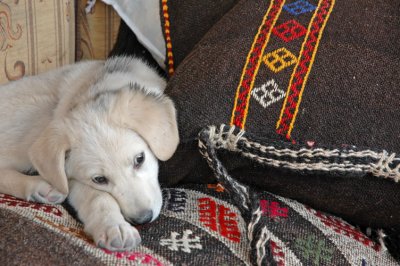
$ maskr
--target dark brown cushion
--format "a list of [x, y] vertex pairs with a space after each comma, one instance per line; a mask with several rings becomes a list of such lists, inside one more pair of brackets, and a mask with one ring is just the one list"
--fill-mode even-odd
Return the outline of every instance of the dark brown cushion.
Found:
[[166, 182], [208, 182], [214, 176], [197, 150], [197, 136], [201, 129], [208, 125], [228, 124], [252, 134], [258, 140], [265, 138], [269, 141], [285, 142], [289, 145], [298, 145], [315, 150], [326, 145], [331, 151], [344, 149], [351, 150], [355, 144], [362, 151], [373, 150], [382, 155], [382, 163], [388, 166], [389, 174], [382, 173], [379, 179], [363, 171], [361, 176], [355, 171], [349, 175], [333, 175], [333, 171], [318, 172], [296, 171], [283, 167], [265, 166], [261, 167], [253, 160], [243, 160], [241, 156], [222, 150], [221, 159], [223, 164], [234, 176], [241, 177], [241, 181], [258, 188], [288, 196], [343, 216], [355, 223], [365, 226], [399, 228], [400, 212], [396, 211], [399, 205], [400, 186], [397, 182], [400, 177], [399, 156], [395, 155], [400, 151], [400, 91], [398, 87], [400, 80], [400, 30], [395, 27], [400, 23], [399, 4], [392, 1], [369, 1], [361, 0], [336, 2], [332, 0], [313, 1], [309, 0], [283, 1], [244, 0], [235, 5], [226, 15], [213, 26], [177, 68], [168, 85], [167, 92], [176, 102], [182, 143], [174, 157], [160, 168], [162, 180]]
[[[295, 141], [313, 141], [320, 143], [337, 145], [348, 144], [370, 147], [378, 147], [393, 151], [400, 151], [400, 108], [399, 104], [400, 92], [397, 88], [400, 80], [400, 30], [396, 29], [400, 19], [398, 4], [391, 1], [349, 1], [335, 4], [333, 0], [320, 2], [321, 6], [317, 9], [317, 2], [302, 0], [285, 3], [281, 1], [252, 1], [241, 1], [211, 29], [182, 64], [171, 79], [167, 92], [175, 98], [180, 113], [181, 133], [184, 140], [195, 137], [201, 128], [210, 124], [233, 124], [259, 136], [276, 132]], [[305, 9], [293, 9], [297, 4]], [[274, 13], [277, 20], [272, 22]]]
[[[159, 218], [152, 223], [136, 227], [142, 236], [142, 244], [131, 251], [121, 252], [112, 252], [95, 246], [92, 240], [84, 233], [82, 224], [71, 217], [61, 205], [46, 205], [21, 201], [9, 196], [0, 194], [0, 259], [3, 265], [251, 265], [258, 258], [252, 254], [257, 250], [250, 250], [247, 232], [247, 224], [236, 206], [232, 204], [229, 192], [218, 184], [183, 187], [163, 190], [164, 204]], [[364, 260], [367, 265], [396, 265], [395, 261], [382, 246], [353, 226], [334, 216], [317, 211], [292, 200], [282, 198], [268, 193], [263, 193], [261, 202], [262, 208], [261, 221], [265, 222], [270, 236], [263, 247], [266, 255], [264, 259], [271, 263], [291, 265], [295, 262], [306, 264], [313, 262], [328, 265], [357, 265]], [[318, 255], [319, 244], [323, 254]], [[309, 245], [312, 249], [306, 252]]]
[[169, 73], [172, 74], [174, 70], [191, 51], [198, 42], [216, 22], [238, 2], [238, 0], [210, 1], [187, 0], [183, 1], [164, 0], [160, 0], [161, 10], [161, 21], [167, 47], [166, 64]]

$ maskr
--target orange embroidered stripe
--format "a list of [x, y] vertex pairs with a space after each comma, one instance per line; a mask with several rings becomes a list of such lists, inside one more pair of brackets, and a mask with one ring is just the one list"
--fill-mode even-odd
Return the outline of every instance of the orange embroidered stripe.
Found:
[[172, 45], [170, 31], [170, 23], [168, 11], [168, 0], [162, 0], [162, 6], [164, 21], [165, 38], [167, 50], [167, 56], [168, 72], [170, 76], [174, 74], [174, 62], [173, 58]]
[[245, 63], [237, 90], [230, 124], [243, 129], [245, 125], [247, 116], [251, 92], [254, 86], [254, 82], [258, 72], [261, 62], [262, 56], [270, 38], [272, 30], [282, 10], [285, 0], [272, 0], [255, 37]]
[[336, 0], [321, 0], [314, 14], [308, 27], [307, 34], [303, 43], [301, 49], [297, 63], [291, 76], [283, 106], [280, 113], [280, 117], [276, 125], [277, 134], [285, 135], [287, 139], [291, 139], [291, 135], [298, 112], [305, 86], [312, 68], [321, 38], [325, 27], [334, 6]]

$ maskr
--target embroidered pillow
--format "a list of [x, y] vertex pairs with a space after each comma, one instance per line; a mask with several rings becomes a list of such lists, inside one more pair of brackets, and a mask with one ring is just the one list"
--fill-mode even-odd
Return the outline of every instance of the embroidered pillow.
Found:
[[[259, 256], [255, 255], [258, 250], [252, 250], [247, 236], [248, 224], [232, 201], [225, 189], [220, 184], [170, 188], [163, 190], [164, 204], [158, 219], [152, 223], [137, 227], [142, 237], [142, 244], [133, 250], [125, 252], [113, 252], [96, 247], [91, 239], [84, 233], [82, 224], [74, 219], [61, 205], [53, 206], [21, 201], [9, 196], [0, 194], [0, 228], [4, 229], [0, 238], [0, 260], [6, 265], [44, 264], [61, 265], [70, 264], [92, 265], [253, 265]], [[261, 208], [259, 223], [267, 226], [263, 233], [266, 237], [259, 254], [265, 254], [262, 260], [281, 265], [292, 265], [302, 263], [306, 265], [396, 265], [395, 261], [383, 247], [357, 229], [338, 218], [315, 210], [291, 200], [279, 197], [265, 192], [260, 199]]]
[[[174, 74], [175, 69], [190, 52], [197, 43], [216, 22], [238, 2], [238, 0], [210, 1], [199, 1], [193, 0], [177, 1], [159, 0], [161, 1], [134, 2], [130, 2], [126, 0], [107, 0], [106, 3], [112, 5], [124, 21], [118, 31], [118, 38], [111, 54], [117, 54], [126, 53], [143, 55], [158, 63], [159, 67], [165, 68], [165, 71], [170, 75]], [[134, 48], [130, 47], [127, 43], [135, 43]], [[160, 17], [153, 16], [159, 13]], [[141, 45], [136, 45], [139, 41]], [[136, 35], [133, 37], [132, 32]]]
[[167, 49], [166, 64], [169, 74], [173, 74], [174, 70], [191, 51], [198, 42], [216, 22], [238, 2], [238, 0], [210, 1], [184, 0], [186, 1], [160, 0], [161, 12], [161, 21]]
[[[167, 91], [176, 104], [182, 143], [173, 158], [161, 167], [161, 179], [166, 182], [209, 182], [213, 175], [197, 150], [197, 137], [200, 130], [207, 125], [227, 124], [256, 136], [256, 140], [265, 139], [279, 143], [286, 141], [289, 149], [296, 149], [291, 144], [313, 149], [313, 156], [307, 159], [323, 168], [328, 163], [328, 171], [294, 171], [279, 164], [259, 169], [251, 158], [246, 161], [237, 155], [222, 151], [221, 159], [225, 167], [247, 184], [294, 198], [334, 213], [363, 226], [398, 228], [399, 212], [395, 212], [398, 208], [400, 186], [397, 182], [400, 177], [399, 157], [395, 153], [400, 151], [400, 114], [398, 85], [400, 81], [400, 31], [395, 27], [400, 21], [397, 4], [391, 1], [370, 1], [360, 0], [340, 2], [332, 0], [247, 0], [241, 1], [213, 26], [180, 65], [170, 80]], [[358, 169], [357, 160], [361, 165], [377, 154], [375, 162], [379, 178]], [[333, 156], [343, 150], [353, 150], [353, 144], [363, 153], [354, 153], [348, 158]], [[342, 166], [346, 168], [349, 163], [357, 165], [350, 174], [342, 175]], [[318, 153], [318, 148], [328, 146], [327, 153]], [[251, 178], [256, 170], [261, 178]], [[294, 156], [290, 153], [278, 156]]]

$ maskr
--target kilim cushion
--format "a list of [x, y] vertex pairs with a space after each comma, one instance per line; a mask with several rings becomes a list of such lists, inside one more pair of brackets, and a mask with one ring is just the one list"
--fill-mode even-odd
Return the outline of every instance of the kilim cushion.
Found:
[[[260, 166], [253, 155], [243, 160], [231, 146], [219, 150], [222, 163], [232, 176], [253, 187], [287, 196], [323, 210], [332, 212], [358, 225], [400, 230], [400, 184], [396, 183], [400, 178], [400, 140], [400, 92], [397, 88], [400, 81], [400, 30], [396, 27], [400, 22], [399, 3], [387, 0], [371, 1], [360, 0], [348, 1], [322, 0], [244, 0], [235, 5], [226, 15], [213, 26], [177, 68], [168, 85], [167, 92], [176, 102], [182, 143], [173, 158], [161, 167], [162, 180], [166, 182], [209, 182], [213, 175], [198, 152], [197, 138], [201, 129], [208, 125], [228, 124], [234, 130], [241, 130], [239, 134], [250, 133], [256, 144], [263, 143], [267, 148], [260, 151], [269, 163]], [[171, 35], [175, 27], [171, 22]], [[277, 145], [283, 149], [277, 152]], [[240, 155], [246, 155], [246, 149]]]
[[[266, 193], [259, 189], [265, 184], [265, 173], [262, 172], [269, 168], [257, 169], [262, 175], [257, 174], [253, 167], [246, 166], [242, 172], [242, 181], [252, 180], [253, 186], [247, 186], [240, 182], [240, 171], [235, 170], [236, 179], [226, 169], [220, 158], [221, 154], [217, 151], [229, 151], [240, 155], [244, 158], [249, 158], [251, 162], [256, 162], [262, 166], [284, 169], [289, 169], [294, 173], [290, 176], [293, 180], [302, 179], [301, 173], [308, 173], [308, 179], [312, 179], [312, 185], [318, 182], [316, 174], [329, 173], [329, 179], [335, 179], [339, 176], [352, 180], [356, 176], [363, 176], [363, 183], [369, 183], [366, 175], [373, 175], [369, 178], [382, 177], [392, 172], [389, 167], [382, 171], [382, 154], [369, 150], [361, 150], [354, 148], [330, 149], [326, 147], [311, 148], [305, 146], [265, 139], [261, 140], [256, 138], [250, 134], [236, 128], [223, 125], [218, 128], [213, 126], [203, 129], [199, 135], [199, 148], [218, 181], [230, 192], [230, 197], [240, 211], [245, 221], [248, 225], [248, 235], [250, 242], [250, 249], [252, 253], [253, 264], [266, 265], [271, 261], [265, 247], [266, 243], [274, 237], [266, 231], [274, 228], [270, 223], [270, 219], [261, 219], [260, 212], [266, 207], [263, 198]], [[400, 261], [400, 236], [398, 226], [398, 215], [396, 211], [389, 212], [385, 210], [381, 213], [373, 210], [370, 214], [370, 220], [364, 220], [370, 224], [379, 223], [378, 227], [385, 224], [385, 229], [375, 230], [375, 234], [384, 248], [388, 250], [396, 259]], [[361, 205], [357, 210], [343, 200], [334, 199], [333, 203], [339, 203], [339, 210], [350, 210], [350, 220], [357, 220], [363, 222], [365, 212], [371, 204]], [[333, 208], [323, 193], [334, 194], [330, 190], [319, 183], [321, 194], [315, 194], [326, 208]], [[394, 202], [398, 202], [398, 194], [391, 194], [381, 195], [368, 192], [373, 196], [368, 200], [372, 201], [376, 196], [387, 199], [394, 199]], [[285, 193], [295, 191], [288, 181], [288, 186], [283, 189]], [[385, 223], [380, 214], [386, 215], [389, 222]], [[284, 181], [280, 180], [277, 186], [281, 188]], [[314, 190], [313, 186], [308, 185], [308, 191]], [[399, 167], [398, 161], [390, 166]], [[353, 213], [361, 213], [360, 218]], [[288, 242], [284, 242], [282, 247], [286, 247]], [[304, 186], [299, 190], [307, 191]], [[341, 197], [346, 189], [340, 192]], [[367, 227], [367, 231], [371, 232], [371, 228]], [[278, 213], [285, 213], [283, 209]], [[313, 203], [317, 202], [315, 197]], [[343, 231], [337, 228], [334, 230]], [[393, 190], [387, 189], [392, 193]]]
[[170, 74], [174, 73], [174, 70], [191, 51], [198, 42], [216, 22], [238, 2], [238, 0], [210, 1], [187, 0], [183, 1], [165, 0], [160, 0], [161, 20], [167, 48], [166, 65]]
[[[159, 218], [153, 223], [137, 227], [142, 237], [142, 245], [129, 252], [113, 252], [96, 247], [91, 239], [84, 233], [82, 224], [76, 220], [61, 205], [46, 205], [22, 201], [9, 196], [0, 194], [0, 260], [3, 265], [190, 265], [253, 265], [259, 263], [263, 264], [266, 260], [273, 265], [350, 265], [396, 265], [395, 261], [381, 245], [365, 235], [360, 230], [338, 218], [315, 210], [298, 202], [267, 193], [263, 193], [260, 198], [260, 211], [256, 213], [254, 221], [249, 225], [224, 188], [219, 184], [170, 188], [163, 190], [164, 204]], [[263, 224], [259, 248], [252, 250], [249, 238], [254, 239], [247, 231], [258, 232], [259, 224]]]

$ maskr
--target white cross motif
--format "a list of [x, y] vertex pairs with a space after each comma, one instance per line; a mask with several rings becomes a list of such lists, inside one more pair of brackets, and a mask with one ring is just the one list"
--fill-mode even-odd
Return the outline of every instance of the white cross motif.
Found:
[[187, 253], [191, 253], [191, 249], [202, 249], [202, 245], [200, 243], [200, 239], [199, 237], [189, 238], [189, 237], [193, 232], [190, 230], [184, 230], [182, 238], [178, 239], [177, 238], [180, 234], [176, 232], [171, 232], [171, 238], [167, 239], [161, 239], [160, 241], [160, 245], [164, 246], [168, 246], [168, 249], [175, 251], [179, 251], [179, 250], [183, 251]]
[[278, 88], [278, 84], [273, 80], [275, 79], [271, 79], [261, 86], [252, 90], [252, 96], [265, 108], [276, 102], [277, 102], [285, 97], [286, 93], [282, 90]]

